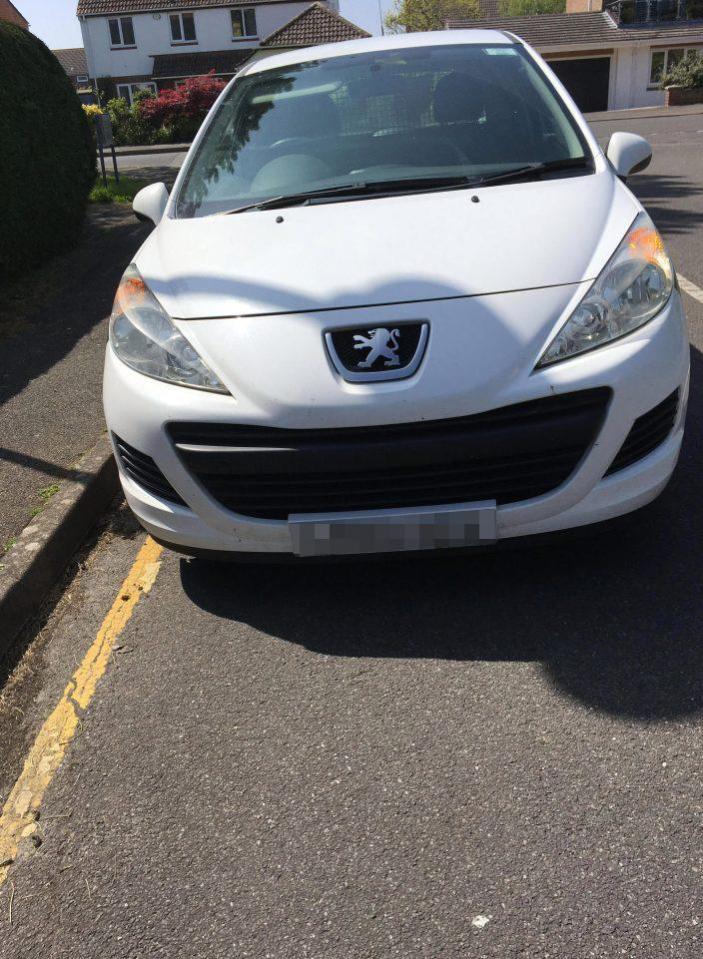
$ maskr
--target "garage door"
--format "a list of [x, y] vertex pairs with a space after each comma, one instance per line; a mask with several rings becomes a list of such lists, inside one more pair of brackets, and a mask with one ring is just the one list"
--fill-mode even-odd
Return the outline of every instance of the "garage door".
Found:
[[549, 65], [567, 89], [580, 109], [584, 112], [591, 112], [607, 110], [608, 106], [608, 94], [610, 63], [610, 57], [600, 57], [598, 58], [582, 58], [570, 60], [560, 60], [550, 61]]

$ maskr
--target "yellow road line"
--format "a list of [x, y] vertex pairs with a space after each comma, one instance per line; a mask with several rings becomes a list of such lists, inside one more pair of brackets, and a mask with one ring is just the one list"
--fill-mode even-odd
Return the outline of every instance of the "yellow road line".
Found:
[[58, 704], [41, 728], [26, 759], [23, 769], [4, 806], [0, 818], [0, 887], [6, 880], [10, 866], [16, 858], [22, 839], [29, 838], [37, 828], [38, 811], [45, 793], [61, 763], [78, 727], [81, 713], [86, 710], [107, 667], [115, 641], [128, 622], [142, 594], [149, 592], [155, 581], [160, 567], [163, 548], [151, 539], [147, 538], [90, 648], [68, 684]]

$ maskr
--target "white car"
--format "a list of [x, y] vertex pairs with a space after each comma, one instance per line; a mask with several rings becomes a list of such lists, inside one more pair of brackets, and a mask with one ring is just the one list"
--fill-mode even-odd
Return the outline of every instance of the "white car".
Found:
[[534, 51], [510, 34], [478, 29], [369, 39], [283, 53], [250, 62], [222, 93], [191, 149], [170, 196], [163, 184], [151, 185], [135, 198], [135, 212], [157, 225], [121, 280], [112, 317], [104, 380], [105, 409], [126, 498], [141, 523], [159, 541], [188, 554], [342, 555], [469, 546], [593, 523], [639, 508], [656, 497], [673, 473], [682, 440], [689, 378], [689, 347], [676, 274], [653, 223], [623, 181], [651, 159], [647, 141], [626, 132], [612, 135], [605, 155], [562, 85]]

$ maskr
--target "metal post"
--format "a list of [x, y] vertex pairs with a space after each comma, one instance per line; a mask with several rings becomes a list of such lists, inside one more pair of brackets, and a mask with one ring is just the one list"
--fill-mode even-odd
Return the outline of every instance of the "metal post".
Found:
[[114, 143], [111, 146], [112, 158], [113, 162], [114, 174], [116, 183], [119, 183], [120, 178], [118, 169], [117, 158]]
[[98, 146], [103, 182], [106, 189], [108, 185], [104, 154], [102, 143], [99, 139]]

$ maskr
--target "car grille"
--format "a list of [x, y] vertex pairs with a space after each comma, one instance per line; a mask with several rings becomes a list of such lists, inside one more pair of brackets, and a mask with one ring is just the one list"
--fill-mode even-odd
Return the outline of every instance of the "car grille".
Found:
[[678, 408], [679, 391], [677, 389], [661, 403], [635, 421], [626, 439], [605, 475], [607, 476], [626, 468], [648, 455], [664, 442], [672, 431]]
[[611, 391], [601, 388], [546, 398], [466, 417], [384, 426], [305, 430], [204, 423], [173, 423], [167, 428], [185, 465], [217, 502], [239, 514], [268, 519], [286, 519], [290, 514], [406, 507], [492, 500], [505, 504], [532, 498], [555, 489], [569, 477], [594, 440], [604, 418]]
[[117, 449], [121, 465], [125, 473], [138, 484], [156, 496], [179, 505], [185, 505], [182, 499], [169, 483], [152, 458], [132, 447], [113, 433], [113, 438]]

